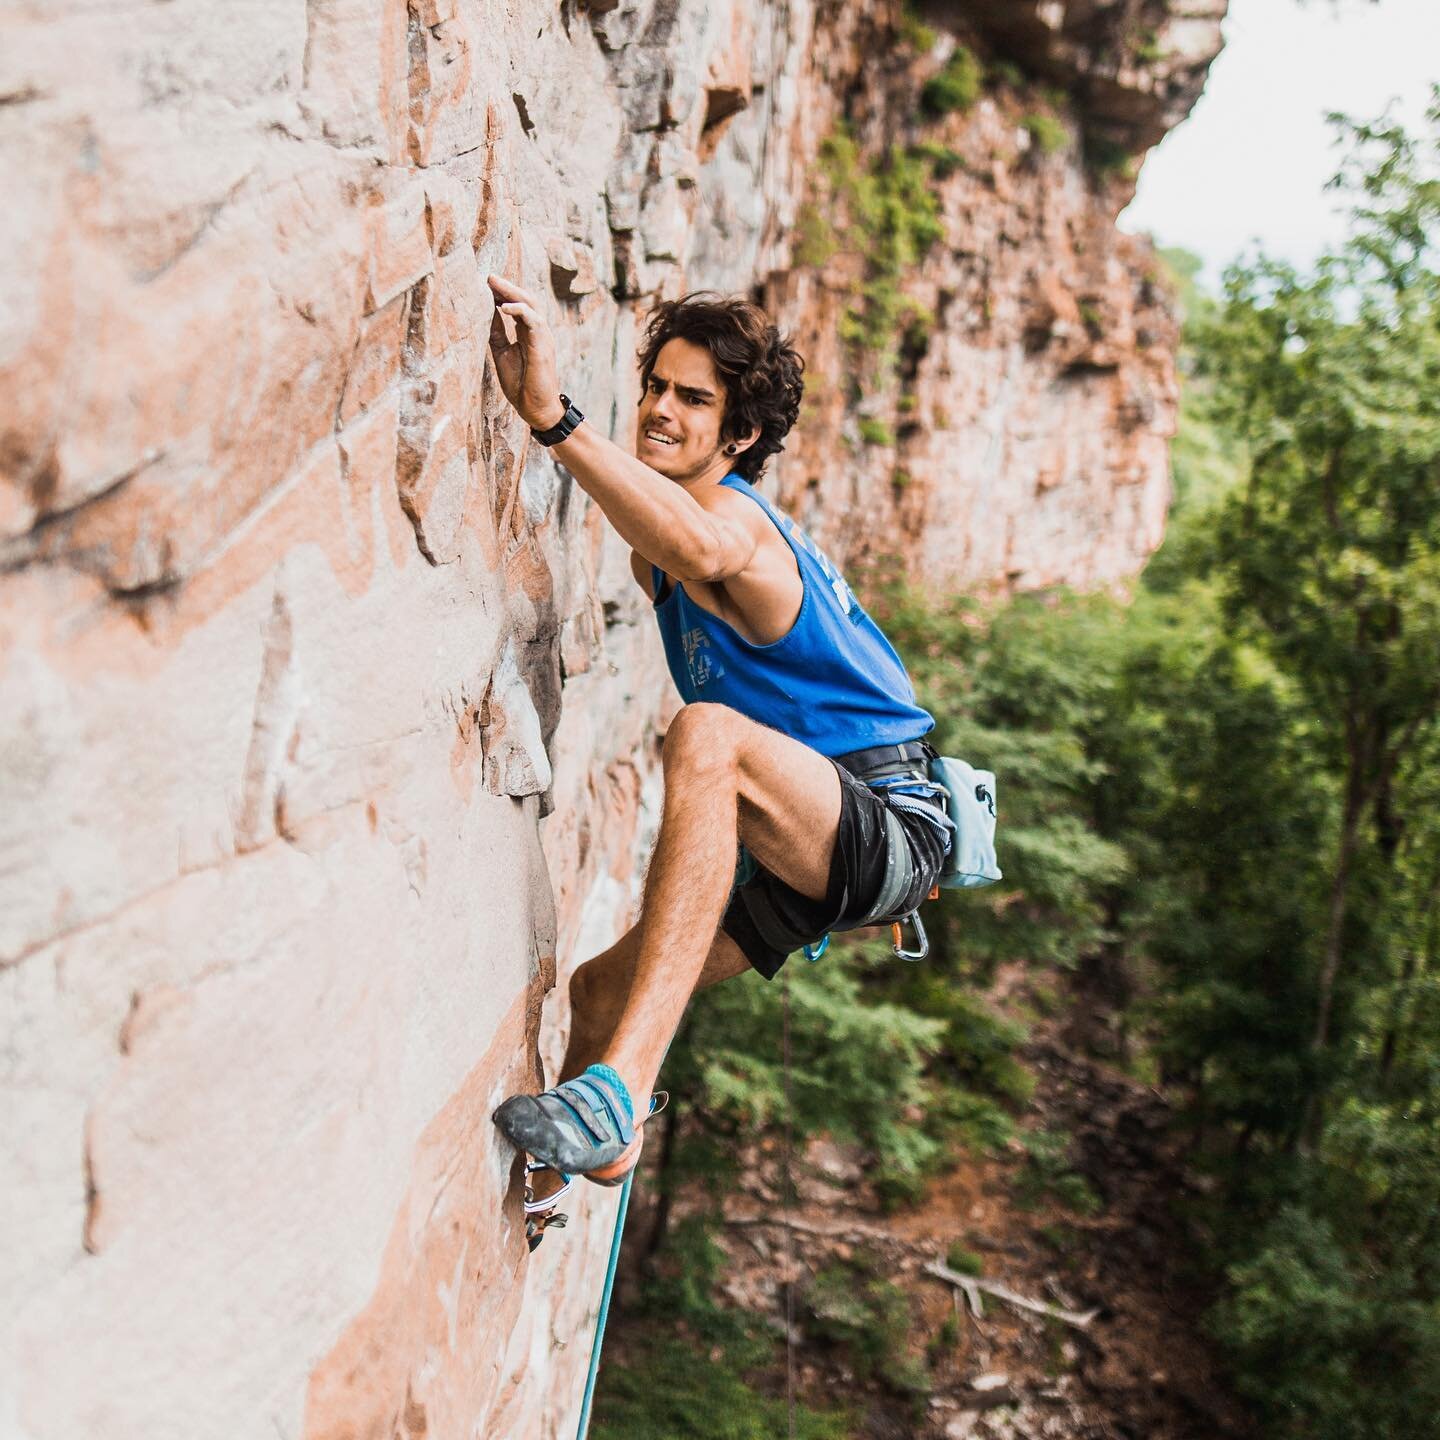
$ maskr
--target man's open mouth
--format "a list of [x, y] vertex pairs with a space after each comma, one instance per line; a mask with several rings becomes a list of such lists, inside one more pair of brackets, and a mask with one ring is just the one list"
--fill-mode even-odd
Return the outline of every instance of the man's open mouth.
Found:
[[660, 432], [652, 431], [645, 432], [645, 438], [650, 441], [670, 445], [679, 444], [678, 437], [666, 435]]

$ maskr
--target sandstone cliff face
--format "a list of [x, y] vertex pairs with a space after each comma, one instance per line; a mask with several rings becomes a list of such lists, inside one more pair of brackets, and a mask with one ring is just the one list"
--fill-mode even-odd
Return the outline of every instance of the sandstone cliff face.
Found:
[[[1075, 92], [1070, 149], [1037, 159], [1015, 125], [1032, 77], [936, 125], [967, 165], [940, 183], [945, 237], [904, 282], [936, 322], [857, 412], [846, 389], [870, 363], [834, 337], [866, 264], [842, 247], [818, 267], [795, 264], [797, 223], [828, 194], [815, 155], [845, 113], [867, 158], [911, 124], [914, 92], [953, 44], [898, 46], [891, 9], [750, 0], [485, 5], [458, 0], [185, 0], [149, 7], [11, 3], [0, 16], [0, 157], [10, 184], [0, 222], [0, 1010], [5, 1031], [0, 1433], [30, 1438], [572, 1434], [613, 1193], [581, 1194], [567, 1234], [526, 1258], [514, 1157], [495, 1142], [489, 1110], [555, 1060], [567, 1020], [564, 975], [628, 924], [656, 810], [655, 725], [669, 704], [660, 655], [620, 547], [595, 509], [507, 411], [486, 358], [491, 269], [546, 292], [567, 384], [599, 425], [628, 440], [636, 324], [654, 293], [762, 287], [811, 351], [814, 401], [775, 483], [836, 548], [855, 558], [891, 547], [935, 580], [1101, 583], [1133, 572], [1163, 523], [1172, 331], [1141, 254], [1109, 228], [1126, 182], [1087, 179], [1075, 138], [1091, 112], [1144, 146], [1193, 100], [1208, 52], [1146, 42], [1147, 61], [1097, 60], [1091, 30], [1111, 10], [1131, 35], [1135, 5], [957, 4], [939, 20]], [[889, 424], [894, 443], [857, 440], [860, 412]]]

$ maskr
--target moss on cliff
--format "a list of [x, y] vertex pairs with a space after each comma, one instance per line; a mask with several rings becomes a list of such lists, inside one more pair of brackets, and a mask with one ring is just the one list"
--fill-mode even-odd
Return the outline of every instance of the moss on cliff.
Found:
[[961, 158], [944, 147], [889, 147], [881, 156], [868, 161], [850, 130], [843, 126], [821, 144], [820, 197], [802, 212], [797, 258], [801, 263], [822, 264], [841, 251], [859, 259], [849, 286], [849, 298], [841, 320], [841, 333], [860, 369], [881, 380], [892, 371], [902, 340], [928, 331], [933, 320], [926, 309], [903, 291], [904, 277], [945, 234], [934, 184], [938, 170], [950, 174]]
[[974, 53], [964, 45], [958, 45], [943, 68], [926, 83], [921, 93], [921, 108], [928, 117], [935, 119], [956, 111], [963, 111], [974, 105], [983, 91], [985, 80], [984, 70]]

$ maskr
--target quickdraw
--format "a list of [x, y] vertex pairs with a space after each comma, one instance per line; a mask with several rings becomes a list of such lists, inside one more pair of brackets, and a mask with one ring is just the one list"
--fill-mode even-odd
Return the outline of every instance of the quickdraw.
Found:
[[[919, 961], [927, 958], [930, 948], [927, 934], [918, 908], [907, 915], [901, 917], [892, 923], [892, 949], [897, 957], [909, 961]], [[908, 920], [915, 931], [917, 947], [914, 951], [906, 949], [903, 942], [903, 925]], [[927, 896], [927, 900], [937, 900], [940, 894], [940, 887], [935, 884]]]
[[571, 1190], [573, 1181], [567, 1177], [558, 1188], [542, 1197], [538, 1196], [531, 1177], [542, 1172], [558, 1173], [552, 1167], [539, 1162], [527, 1160], [523, 1206], [528, 1250], [533, 1253], [542, 1240], [544, 1232], [549, 1228], [564, 1228], [569, 1216], [556, 1212], [557, 1205]]

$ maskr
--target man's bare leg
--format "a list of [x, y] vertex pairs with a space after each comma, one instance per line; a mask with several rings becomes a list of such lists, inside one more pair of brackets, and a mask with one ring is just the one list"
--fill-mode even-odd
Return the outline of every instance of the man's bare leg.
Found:
[[[603, 1060], [625, 1006], [633, 981], [639, 950], [639, 925], [624, 933], [615, 944], [575, 969], [570, 982], [571, 1019], [569, 1041], [556, 1083], [580, 1075], [591, 1064]], [[741, 950], [729, 936], [717, 931], [704, 966], [694, 988], [696, 992], [741, 974], [752, 968]], [[542, 1199], [560, 1189], [562, 1177], [553, 1172], [539, 1172], [531, 1181], [535, 1195]], [[628, 1169], [633, 1154], [597, 1173], [603, 1178], [612, 1171]]]
[[[556, 1083], [579, 1076], [590, 1064], [601, 1061], [609, 1049], [633, 983], [639, 951], [640, 927], [635, 925], [606, 950], [577, 968], [570, 981], [571, 1020], [568, 1044]], [[731, 937], [717, 930], [707, 959], [693, 988], [695, 992], [747, 972], [752, 967]], [[560, 1174], [547, 1170], [532, 1177], [533, 1194], [542, 1199], [558, 1191], [564, 1182]], [[594, 1173], [602, 1179], [629, 1169], [635, 1158], [633, 1146], [619, 1161]]]
[[[616, 971], [634, 954], [633, 974], [601, 1059], [617, 1072], [635, 1104], [637, 1123], [645, 1119], [644, 1103], [686, 1006], [718, 944], [714, 980], [739, 972], [743, 956], [717, 929], [733, 879], [737, 835], [762, 865], [800, 893], [819, 900], [827, 891], [840, 811], [840, 782], [832, 762], [801, 744], [717, 704], [687, 705], [671, 724], [664, 747], [665, 797], [661, 828], [647, 880], [639, 925], [604, 957]], [[518, 1144], [534, 1145], [524, 1130], [547, 1122], [533, 1101], [513, 1096], [496, 1115]], [[582, 1166], [593, 1180], [616, 1178], [633, 1165], [642, 1139], [639, 1134], [618, 1158], [600, 1167]], [[591, 1041], [572, 1042], [565, 1069], [593, 1044], [607, 1020], [594, 1004], [585, 1006]], [[613, 1010], [619, 984], [604, 997], [605, 1009]]]
[[650, 1093], [662, 1059], [705, 966], [733, 882], [736, 833], [763, 866], [803, 895], [819, 900], [826, 894], [840, 811], [841, 785], [832, 763], [809, 748], [719, 705], [693, 704], [682, 709], [672, 723], [664, 745], [665, 797], [661, 829], [645, 886], [633, 982], [604, 1060], [620, 1074], [637, 1103]]
[[[558, 1080], [572, 1079], [592, 1063], [602, 1061], [613, 1039], [633, 983], [639, 952], [640, 927], [637, 923], [612, 946], [575, 969], [570, 982], [571, 1019], [569, 1039]], [[744, 973], [752, 967], [731, 937], [717, 930], [707, 959], [694, 987], [695, 992]]]

